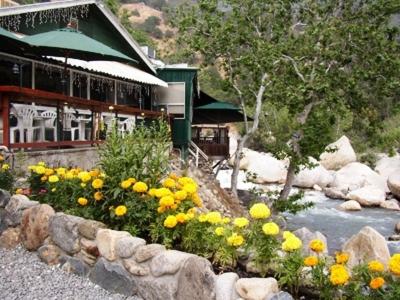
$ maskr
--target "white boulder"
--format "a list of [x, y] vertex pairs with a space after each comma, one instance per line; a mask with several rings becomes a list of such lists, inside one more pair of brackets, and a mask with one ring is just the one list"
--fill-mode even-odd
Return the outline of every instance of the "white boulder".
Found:
[[398, 155], [392, 156], [394, 157], [389, 157], [385, 155], [383, 155], [376, 163], [375, 171], [382, 176], [387, 179], [391, 174], [396, 173], [400, 173], [400, 156]]
[[356, 161], [356, 154], [351, 145], [350, 140], [346, 136], [342, 136], [340, 139], [333, 143], [328, 145], [325, 150], [335, 150], [334, 152], [326, 151], [320, 155], [320, 162], [326, 169], [331, 170], [337, 170], [343, 167], [348, 164]]
[[302, 167], [300, 171], [296, 176], [294, 180], [294, 186], [305, 188], [312, 188], [316, 185], [320, 187], [325, 187], [329, 185], [333, 181], [333, 177], [329, 171], [325, 169], [322, 165], [321, 166], [315, 158], [309, 157], [309, 161], [316, 166], [311, 168]]
[[373, 186], [365, 186], [365, 187], [355, 190], [349, 193], [348, 196], [351, 200], [354, 200], [358, 202], [363, 206], [378, 206], [382, 204], [385, 200], [386, 195], [384, 191], [380, 189]]
[[399, 211], [400, 209], [400, 207], [398, 201], [394, 199], [390, 200], [388, 200], [381, 203], [380, 206], [380, 207], [391, 210]]
[[273, 278], [242, 278], [236, 281], [235, 288], [236, 286], [236, 290], [240, 297], [247, 300], [263, 300], [273, 294], [279, 292], [278, 282]]
[[400, 172], [395, 172], [397, 173], [393, 173], [388, 177], [387, 184], [390, 191], [393, 195], [400, 199]]
[[346, 211], [360, 211], [362, 209], [360, 203], [354, 200], [350, 200], [345, 202], [340, 205], [339, 204], [339, 209]]

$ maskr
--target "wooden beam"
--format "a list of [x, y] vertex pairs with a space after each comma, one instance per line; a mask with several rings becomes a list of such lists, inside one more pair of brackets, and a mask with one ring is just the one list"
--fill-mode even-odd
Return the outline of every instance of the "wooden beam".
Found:
[[10, 106], [9, 97], [8, 95], [4, 93], [0, 93], [2, 114], [3, 124], [3, 145], [10, 147], [10, 119], [9, 121], [10, 113]]
[[23, 143], [15, 143], [10, 145], [11, 148], [48, 148], [52, 147], [69, 146], [74, 146], [91, 145], [95, 145], [103, 143], [105, 141], [100, 140], [96, 140], [90, 141], [92, 140], [89, 140], [85, 141], [67, 141], [47, 142], [43, 142]]

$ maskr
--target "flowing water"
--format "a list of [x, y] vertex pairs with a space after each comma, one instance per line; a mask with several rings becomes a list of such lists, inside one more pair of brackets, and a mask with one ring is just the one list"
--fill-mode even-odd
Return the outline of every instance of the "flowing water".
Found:
[[[340, 249], [344, 242], [357, 233], [365, 226], [370, 226], [382, 234], [386, 239], [394, 233], [395, 224], [400, 221], [400, 212], [379, 208], [364, 208], [360, 211], [354, 212], [349, 212], [338, 210], [338, 206], [344, 201], [340, 200], [334, 200], [326, 197], [323, 193], [311, 190], [306, 190], [304, 200], [311, 201], [315, 204], [313, 208], [301, 212], [296, 215], [288, 214], [284, 214], [287, 219], [287, 223], [288, 229], [293, 230], [303, 227], [306, 227], [312, 231], [319, 231], [327, 237], [329, 250], [331, 253]], [[230, 176], [231, 170], [221, 170], [217, 178], [220, 182], [222, 187], [226, 188], [230, 186]], [[258, 185], [244, 182], [245, 176], [242, 170], [239, 175], [239, 189], [248, 189]], [[389, 249], [392, 253], [396, 252], [400, 252], [400, 242], [388, 242]], [[277, 186], [257, 186], [263, 188], [274, 188]]]

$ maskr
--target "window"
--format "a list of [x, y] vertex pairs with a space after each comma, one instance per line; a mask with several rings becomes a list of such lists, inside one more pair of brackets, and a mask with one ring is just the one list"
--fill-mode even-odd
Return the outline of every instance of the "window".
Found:
[[174, 114], [176, 118], [185, 118], [185, 82], [168, 82], [168, 88], [162, 87], [157, 87], [156, 92], [156, 98], [154, 104], [159, 111], [163, 108], [170, 114]]
[[85, 74], [77, 72], [74, 72], [73, 75], [73, 96], [86, 99], [87, 97], [87, 84], [88, 76]]

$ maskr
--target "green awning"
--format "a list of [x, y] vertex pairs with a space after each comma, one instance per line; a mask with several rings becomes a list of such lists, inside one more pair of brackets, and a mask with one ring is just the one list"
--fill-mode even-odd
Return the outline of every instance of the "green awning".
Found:
[[26, 49], [30, 48], [30, 46], [19, 38], [15, 36], [12, 32], [6, 30], [0, 27], [0, 51], [4, 51], [13, 53], [14, 54], [20, 54], [22, 53], [24, 49]]
[[200, 110], [208, 109], [217, 110], [229, 110], [240, 111], [240, 108], [235, 105], [231, 103], [218, 101], [216, 101], [211, 103], [197, 107], [196, 107], [193, 109]]

